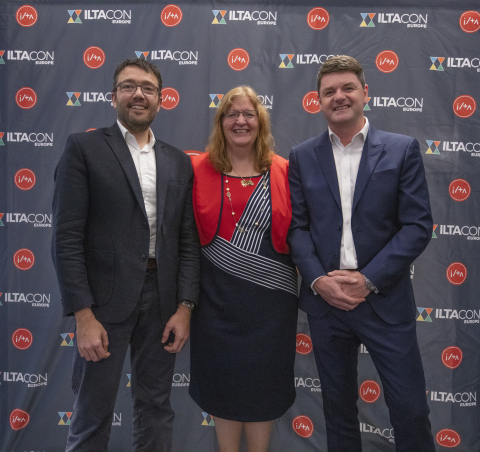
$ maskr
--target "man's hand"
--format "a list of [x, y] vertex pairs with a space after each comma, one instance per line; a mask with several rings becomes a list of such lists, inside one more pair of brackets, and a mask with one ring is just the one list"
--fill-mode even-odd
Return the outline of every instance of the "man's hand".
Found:
[[[332, 272], [316, 281], [313, 286], [314, 290], [330, 305], [339, 309], [348, 311], [352, 310], [365, 300], [365, 296], [356, 293], [354, 290], [350, 291], [350, 286], [356, 287], [358, 284], [358, 278], [350, 277], [350, 272], [346, 271], [346, 274], [330, 275], [335, 272]], [[360, 276], [364, 283], [364, 278], [360, 275]]]
[[81, 357], [85, 358], [88, 361], [96, 362], [109, 357], [108, 346], [109, 345], [107, 333], [101, 323], [97, 321], [89, 306], [85, 308], [75, 312], [77, 342], [77, 346]]
[[179, 305], [176, 312], [169, 320], [165, 328], [162, 339], [162, 343], [166, 343], [171, 331], [175, 335], [175, 339], [173, 343], [169, 343], [164, 347], [167, 352], [174, 353], [178, 353], [183, 347], [189, 337], [191, 312], [185, 305]]
[[328, 273], [328, 276], [349, 276], [349, 277], [357, 280], [357, 283], [353, 284], [346, 284], [342, 285], [342, 289], [348, 296], [354, 297], [365, 298], [370, 292], [366, 287], [365, 279], [362, 274], [358, 271], [346, 270], [337, 270]]

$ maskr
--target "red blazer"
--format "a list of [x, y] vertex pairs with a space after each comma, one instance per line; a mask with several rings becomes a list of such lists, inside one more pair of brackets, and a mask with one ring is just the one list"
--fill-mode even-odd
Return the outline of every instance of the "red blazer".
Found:
[[[222, 181], [221, 174], [214, 169], [209, 160], [207, 153], [192, 157], [192, 164], [194, 172], [193, 201], [194, 213], [200, 240], [202, 246], [209, 244], [217, 234], [222, 206]], [[289, 246], [285, 243], [292, 216], [292, 212], [288, 179], [288, 161], [278, 155], [274, 155], [270, 171], [270, 177], [272, 205], [271, 237], [273, 246], [278, 253], [289, 254]]]

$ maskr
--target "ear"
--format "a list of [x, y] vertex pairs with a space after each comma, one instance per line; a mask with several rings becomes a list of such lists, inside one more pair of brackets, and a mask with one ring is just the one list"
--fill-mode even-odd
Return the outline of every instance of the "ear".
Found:
[[322, 107], [320, 94], [317, 92], [317, 96], [320, 108], [320, 111], [322, 111]]
[[364, 90], [363, 89], [364, 97], [364, 103], [366, 104], [368, 101], [368, 86], [366, 83]]
[[112, 103], [115, 109], [117, 108], [117, 102], [116, 91], [112, 91], [111, 95], [112, 101]]
[[161, 107], [162, 100], [162, 96], [160, 92], [158, 96], [158, 101], [157, 110], [156, 108], [157, 113], [158, 113]]

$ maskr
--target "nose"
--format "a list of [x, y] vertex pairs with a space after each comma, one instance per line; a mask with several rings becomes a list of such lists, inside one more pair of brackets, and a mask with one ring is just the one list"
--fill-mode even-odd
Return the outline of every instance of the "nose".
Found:
[[135, 92], [133, 94], [134, 97], [144, 97], [144, 94], [141, 85], [137, 85]]
[[236, 123], [238, 123], [242, 124], [246, 123], [246, 120], [244, 116], [243, 112], [239, 112], [239, 115], [236, 121]]
[[336, 89], [334, 96], [334, 100], [342, 100], [344, 97], [344, 93], [342, 89], [338, 89], [337, 91]]

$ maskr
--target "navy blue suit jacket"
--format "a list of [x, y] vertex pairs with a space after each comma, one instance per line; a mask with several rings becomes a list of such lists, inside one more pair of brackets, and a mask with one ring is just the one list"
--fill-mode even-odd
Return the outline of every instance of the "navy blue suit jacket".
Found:
[[[417, 140], [407, 136], [379, 131], [370, 126], [363, 150], [353, 198], [351, 225], [358, 262], [358, 270], [368, 278], [379, 290], [379, 294], [369, 293], [367, 300], [378, 315], [388, 323], [397, 324], [413, 320], [415, 315], [415, 303], [410, 277], [410, 265], [423, 251], [431, 238], [433, 226], [428, 191], [423, 163]], [[339, 269], [342, 228], [343, 223], [339, 188], [331, 141], [327, 132], [292, 148], [290, 155], [289, 177], [293, 215], [288, 241], [291, 247], [292, 257], [302, 277], [299, 307], [313, 317], [322, 317], [331, 309], [330, 305], [311, 290], [310, 286], [315, 279], [331, 271]]]

